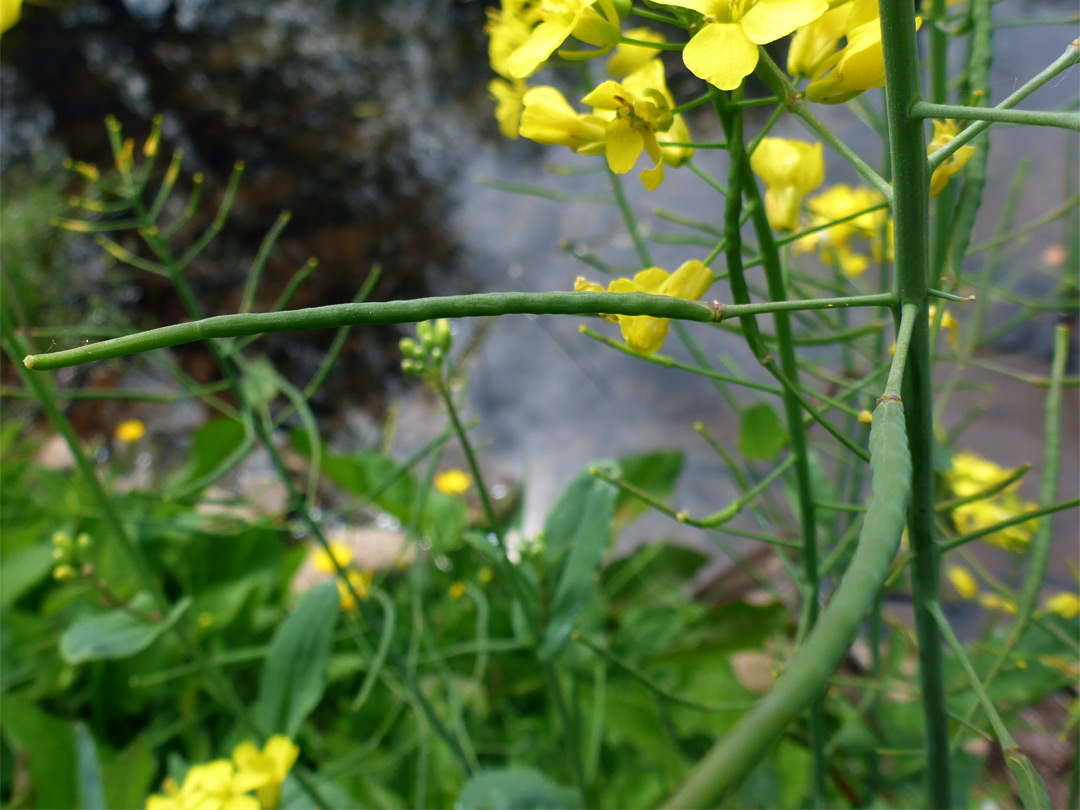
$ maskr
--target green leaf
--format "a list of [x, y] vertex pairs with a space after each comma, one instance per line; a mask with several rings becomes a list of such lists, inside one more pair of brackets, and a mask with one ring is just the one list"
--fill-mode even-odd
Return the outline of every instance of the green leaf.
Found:
[[145, 620], [136, 614], [150, 614], [154, 609], [154, 601], [147, 592], [136, 595], [129, 605], [133, 612], [120, 608], [112, 609], [100, 614], [77, 620], [62, 633], [59, 643], [59, 650], [66, 663], [75, 664], [90, 660], [126, 658], [144, 650], [163, 633], [174, 625], [191, 603], [191, 597], [186, 597], [174, 605], [168, 616], [157, 622]]
[[1017, 780], [1022, 805], [1027, 810], [1048, 810], [1052, 807], [1045, 784], [1042, 778], [1026, 755], [1015, 749], [1004, 752], [1007, 765], [1010, 771]]
[[136, 739], [105, 764], [104, 771], [106, 806], [115, 810], [123, 810], [144, 805], [147, 795], [151, 792], [158, 765], [145, 734], [140, 734]]
[[51, 544], [40, 543], [31, 547], [6, 556], [3, 560], [3, 587], [0, 591], [0, 606], [6, 608], [12, 605], [49, 575], [54, 564]]
[[26, 755], [37, 808], [80, 808], [79, 783], [77, 779], [77, 760], [72, 725], [48, 714], [29, 701], [10, 693], [0, 696], [0, 728], [15, 750]]
[[309, 591], [294, 612], [280, 624], [273, 637], [262, 673], [259, 697], [255, 707], [255, 716], [268, 733], [282, 733], [292, 738], [306, 718], [321, 700], [327, 684], [327, 669], [333, 631], [339, 615], [339, 596], [335, 584], [329, 583]]
[[80, 806], [86, 808], [102, 808], [106, 807], [102, 770], [95, 739], [83, 721], [77, 721], [74, 725], [74, 747], [76, 759]]
[[553, 583], [547, 626], [540, 651], [542, 660], [551, 660], [562, 650], [571, 633], [574, 621], [593, 592], [600, 565], [609, 543], [617, 493], [614, 486], [593, 476], [586, 470], [580, 473], [565, 490], [545, 522], [545, 567], [549, 584]]
[[740, 454], [746, 459], [764, 461], [773, 460], [787, 443], [787, 435], [781, 422], [773, 408], [766, 404], [761, 403], [746, 410], [742, 416], [738, 444]]
[[464, 810], [553, 810], [579, 806], [579, 799], [574, 791], [552, 781], [538, 771], [527, 768], [511, 767], [483, 770], [473, 775], [464, 785], [456, 805]]
[[209, 422], [195, 431], [190, 451], [190, 462], [174, 486], [179, 486], [204, 478], [218, 468], [221, 463], [243, 443], [246, 434], [243, 423], [230, 419], [217, 419]]
[[243, 374], [241, 380], [241, 388], [250, 407], [256, 409], [268, 404], [280, 393], [280, 378], [273, 364], [264, 356], [260, 356], [242, 363]]

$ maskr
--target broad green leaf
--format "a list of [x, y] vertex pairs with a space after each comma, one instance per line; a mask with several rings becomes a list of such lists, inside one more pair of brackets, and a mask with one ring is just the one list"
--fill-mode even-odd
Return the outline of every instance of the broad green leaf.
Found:
[[1027, 810], [1048, 810], [1052, 807], [1044, 781], [1027, 756], [1015, 749], [1011, 751], [1004, 752], [1007, 765], [1009, 770], [1017, 780], [1022, 805]]
[[0, 695], [0, 728], [14, 749], [26, 755], [37, 808], [74, 808], [82, 806], [80, 802], [77, 759], [72, 725], [48, 714], [32, 703], [14, 694]]
[[190, 464], [179, 476], [176, 485], [182, 485], [205, 477], [218, 468], [221, 463], [243, 443], [245, 436], [244, 424], [230, 419], [215, 419], [202, 426], [195, 432], [190, 450]]
[[774, 459], [784, 447], [787, 441], [785, 429], [773, 408], [767, 404], [761, 403], [746, 410], [742, 416], [738, 444], [740, 455], [749, 460], [769, 461]]
[[280, 378], [273, 364], [264, 355], [242, 363], [243, 374], [241, 380], [241, 386], [248, 404], [253, 408], [260, 408], [270, 403], [280, 393]]
[[80, 806], [86, 808], [104, 808], [106, 804], [102, 771], [96, 741], [84, 722], [78, 720], [74, 725], [74, 747], [76, 759]]
[[106, 806], [112, 810], [126, 810], [130, 808], [143, 806], [147, 796], [153, 789], [153, 783], [157, 770], [157, 763], [151, 747], [145, 734], [141, 734], [104, 765], [104, 778]]
[[191, 597], [186, 597], [174, 605], [168, 616], [156, 622], [146, 620], [138, 614], [150, 614], [154, 608], [154, 601], [146, 592], [137, 595], [130, 603], [131, 610], [115, 608], [100, 614], [77, 620], [65, 630], [59, 641], [59, 650], [64, 660], [71, 664], [92, 660], [125, 658], [144, 650], [162, 634], [173, 626], [191, 603]]
[[511, 767], [483, 770], [473, 775], [464, 785], [456, 805], [464, 810], [555, 810], [580, 806], [576, 792], [554, 782], [538, 771], [527, 768]]
[[565, 490], [545, 521], [545, 568], [551, 594], [547, 625], [540, 652], [542, 659], [551, 660], [560, 652], [571, 634], [574, 621], [595, 588], [600, 565], [609, 543], [617, 493], [614, 486], [593, 476], [586, 470], [578, 475]]
[[5, 608], [12, 605], [49, 575], [54, 564], [51, 544], [39, 543], [31, 547], [3, 557], [3, 586], [0, 590], [0, 606]]
[[263, 667], [259, 696], [255, 708], [256, 717], [267, 732], [284, 734], [292, 739], [306, 718], [321, 700], [327, 684], [327, 669], [333, 630], [337, 622], [339, 611], [339, 598], [336, 585], [329, 583], [309, 591], [294, 612], [281, 623], [274, 635]]

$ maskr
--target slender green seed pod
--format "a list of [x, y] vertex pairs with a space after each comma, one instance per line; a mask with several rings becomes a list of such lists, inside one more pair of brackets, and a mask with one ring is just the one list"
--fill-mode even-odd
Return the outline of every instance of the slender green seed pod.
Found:
[[884, 396], [874, 412], [870, 438], [872, 494], [855, 553], [836, 591], [800, 650], [792, 658], [770, 692], [702, 759], [676, 794], [668, 800], [668, 807], [691, 808], [715, 806], [752, 770], [782, 733], [821, 693], [854, 638], [865, 615], [878, 594], [898, 548], [911, 488], [911, 460], [908, 448], [903, 405], [898, 397]]

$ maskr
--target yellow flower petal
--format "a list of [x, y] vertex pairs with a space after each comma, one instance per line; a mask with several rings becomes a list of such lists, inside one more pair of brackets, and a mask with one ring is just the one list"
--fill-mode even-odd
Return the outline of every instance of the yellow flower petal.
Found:
[[957, 565], [949, 565], [946, 570], [946, 575], [950, 582], [961, 597], [966, 600], [974, 599], [978, 592], [978, 584], [974, 577], [968, 569]]
[[319, 572], [332, 575], [337, 569], [334, 564], [334, 559], [341, 568], [347, 568], [353, 560], [353, 553], [351, 547], [339, 542], [330, 542], [330, 554], [324, 548], [316, 548], [312, 553], [311, 558], [313, 567]]
[[[633, 73], [656, 58], [661, 51], [657, 49], [630, 44], [619, 43], [608, 60], [606, 68], [609, 74], [619, 78]], [[665, 36], [646, 27], [627, 30], [625, 36], [632, 39], [661, 43], [666, 42]]]
[[644, 141], [642, 135], [634, 129], [628, 118], [617, 118], [608, 124], [606, 131], [605, 139], [607, 162], [612, 171], [617, 174], [622, 174], [630, 171], [636, 162], [644, 146]]
[[825, 0], [760, 0], [742, 16], [739, 22], [743, 32], [750, 41], [756, 44], [767, 44], [789, 34], [801, 26], [809, 24], [820, 17], [828, 10], [829, 6]]
[[693, 74], [723, 90], [733, 90], [740, 86], [744, 78], [754, 70], [758, 60], [758, 48], [743, 32], [739, 24], [727, 23], [707, 24], [692, 38], [683, 50], [683, 59], [686, 66]]
[[1080, 598], [1074, 593], [1062, 592], [1048, 599], [1045, 605], [1046, 612], [1057, 615], [1064, 619], [1069, 620], [1073, 619], [1080, 614]]

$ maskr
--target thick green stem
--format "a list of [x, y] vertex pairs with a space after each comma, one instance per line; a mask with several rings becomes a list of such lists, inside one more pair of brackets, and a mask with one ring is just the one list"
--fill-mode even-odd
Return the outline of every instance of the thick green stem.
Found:
[[925, 722], [930, 807], [951, 807], [947, 723], [941, 635], [927, 606], [937, 600], [939, 592], [939, 551], [935, 541], [931, 357], [928, 314], [929, 261], [928, 231], [929, 209], [929, 172], [922, 121], [910, 115], [913, 105], [922, 98], [914, 7], [910, 3], [879, 0], [886, 81], [886, 102], [890, 147], [891, 174], [894, 179], [893, 209], [894, 219], [896, 283], [902, 306], [912, 305], [916, 310], [902, 388], [912, 469], [911, 503], [908, 520], [910, 542], [914, 553], [913, 590]]

